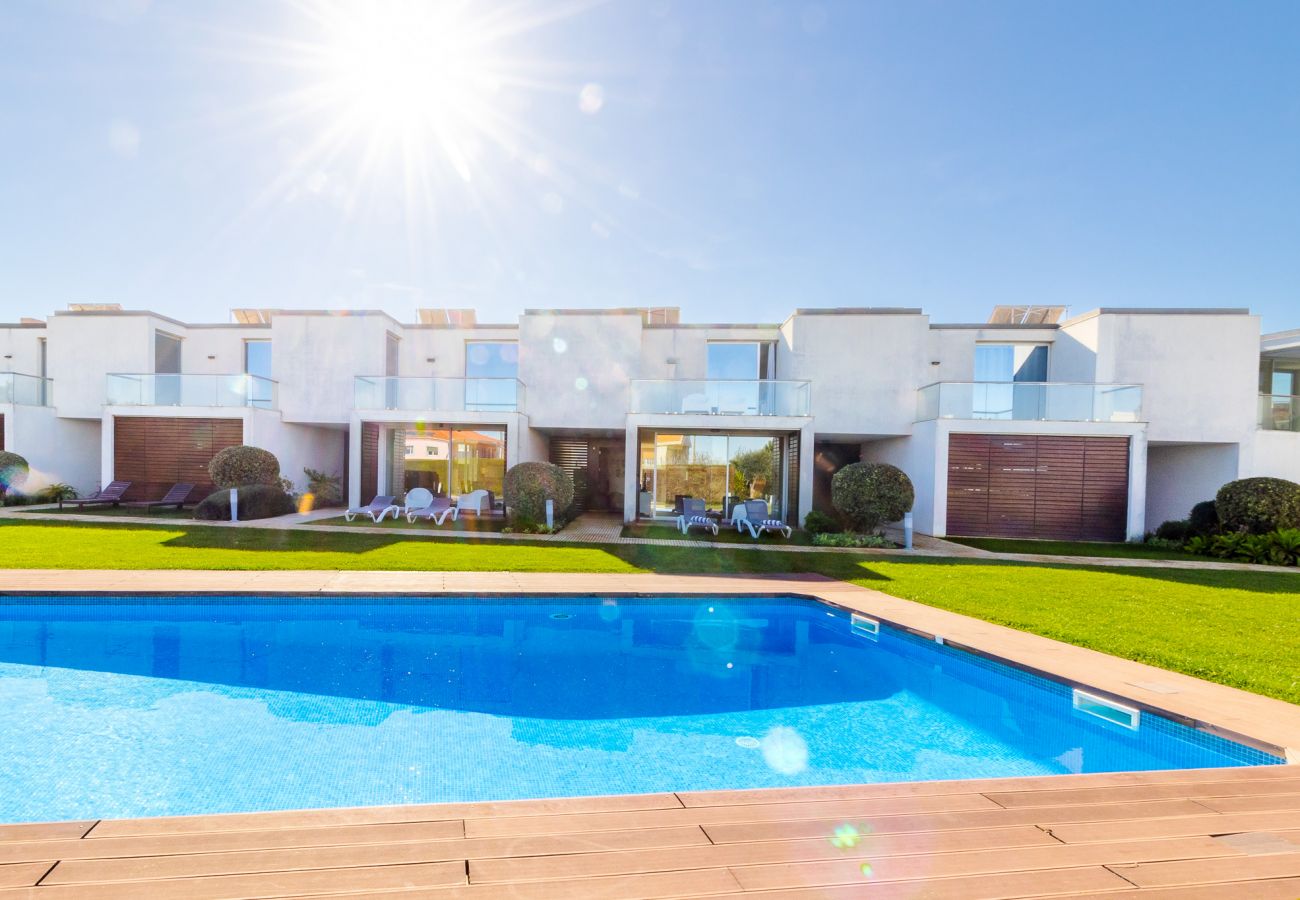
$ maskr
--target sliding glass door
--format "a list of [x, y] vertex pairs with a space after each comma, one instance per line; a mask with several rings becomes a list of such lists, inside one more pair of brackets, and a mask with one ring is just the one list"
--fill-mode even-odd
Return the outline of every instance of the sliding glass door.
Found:
[[707, 509], [721, 517], [728, 517], [735, 503], [756, 498], [766, 501], [773, 516], [780, 518], [783, 504], [781, 449], [784, 438], [776, 435], [732, 434], [698, 434], [646, 431], [641, 434], [640, 472], [641, 501], [637, 505], [642, 515], [665, 517], [678, 515], [684, 498], [703, 499]]

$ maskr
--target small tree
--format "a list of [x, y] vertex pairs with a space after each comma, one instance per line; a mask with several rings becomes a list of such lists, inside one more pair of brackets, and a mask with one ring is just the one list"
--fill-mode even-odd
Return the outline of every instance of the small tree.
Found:
[[892, 522], [902, 518], [905, 513], [911, 510], [914, 500], [914, 488], [908, 476], [898, 468], [888, 464], [858, 462], [843, 467], [832, 478], [832, 503], [855, 531], [871, 531], [883, 522]]
[[209, 464], [209, 472], [215, 487], [223, 489], [235, 488], [257, 484], [279, 485], [280, 465], [275, 455], [261, 448], [245, 445], [226, 448], [215, 455]]
[[20, 490], [27, 482], [30, 472], [30, 467], [27, 460], [19, 454], [6, 451], [0, 451], [0, 498], [4, 497], [10, 490]]
[[539, 523], [545, 521], [545, 503], [547, 499], [552, 500], [556, 516], [562, 517], [572, 504], [574, 496], [573, 480], [567, 472], [554, 464], [543, 462], [524, 462], [516, 465], [507, 471], [504, 478], [504, 499], [507, 507], [516, 520], [523, 523]]

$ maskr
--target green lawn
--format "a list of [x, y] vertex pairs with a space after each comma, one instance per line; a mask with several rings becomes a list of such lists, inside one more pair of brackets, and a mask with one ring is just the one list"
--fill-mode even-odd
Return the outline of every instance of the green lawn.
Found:
[[719, 533], [715, 536], [698, 528], [693, 528], [686, 535], [682, 534], [676, 525], [660, 522], [638, 522], [623, 526], [621, 533], [622, 537], [648, 538], [692, 542], [711, 542], [733, 543], [751, 546], [758, 544], [785, 543], [803, 546], [811, 545], [811, 536], [806, 532], [796, 529], [788, 540], [776, 534], [762, 534], [756, 541], [748, 531], [737, 532], [734, 527], [720, 526]]
[[1135, 543], [1034, 540], [991, 538], [945, 538], [952, 542], [1000, 553], [1037, 554], [1067, 556], [1086, 556], [1108, 558], [1124, 558], [1186, 560], [1207, 559], [1202, 556]]
[[193, 506], [183, 510], [156, 508], [149, 510], [138, 507], [114, 507], [107, 505], [95, 505], [77, 508], [79, 507], [66, 506], [62, 509], [53, 508], [29, 510], [23, 507], [11, 507], [5, 509], [5, 513], [25, 513], [75, 516], [86, 515], [116, 516], [126, 518], [164, 518], [184, 520], [193, 520]]
[[935, 606], [1294, 702], [1300, 702], [1300, 615], [1300, 574], [1182, 569], [1129, 569], [930, 558], [882, 559], [843, 553], [764, 552], [763, 548], [631, 545], [579, 545], [424, 538], [340, 529], [336, 532], [59, 522], [28, 523], [0, 521], [0, 565], [17, 568], [401, 569], [410, 570], [715, 573], [816, 572]]
[[419, 529], [426, 530], [432, 535], [449, 532], [501, 532], [507, 525], [504, 517], [481, 517], [469, 515], [455, 519], [447, 518], [441, 526], [423, 519], [410, 524], [403, 515], [396, 518], [389, 517], [378, 523], [373, 522], [368, 516], [360, 516], [348, 523], [342, 514], [337, 517], [313, 521], [313, 525], [337, 526], [350, 529], [376, 530], [385, 529]]

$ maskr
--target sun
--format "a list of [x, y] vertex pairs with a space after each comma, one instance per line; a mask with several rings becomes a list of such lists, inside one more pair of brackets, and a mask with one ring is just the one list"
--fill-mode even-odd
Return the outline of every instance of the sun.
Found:
[[456, 3], [370, 0], [319, 7], [321, 31], [313, 61], [317, 83], [307, 90], [316, 104], [338, 117], [336, 132], [371, 143], [371, 150], [385, 152], [400, 148], [411, 151], [439, 150], [463, 180], [472, 178], [470, 159], [473, 144], [493, 131], [496, 112], [492, 101], [503, 83], [505, 64], [494, 52], [500, 35], [483, 20], [470, 18], [467, 5]]

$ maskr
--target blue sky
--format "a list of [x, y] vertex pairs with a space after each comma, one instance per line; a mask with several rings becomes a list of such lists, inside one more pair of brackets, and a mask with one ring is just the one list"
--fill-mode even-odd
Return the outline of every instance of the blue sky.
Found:
[[1270, 330], [1300, 327], [1300, 5], [1293, 2], [769, 2], [750, 0], [506, 3], [379, 5], [381, 36], [438, 34], [451, 44], [413, 52], [358, 50], [347, 4], [232, 0], [10, 0], [0, 11], [0, 320], [46, 314], [71, 302], [117, 302], [194, 321], [225, 321], [229, 307], [382, 307], [407, 320], [417, 306], [476, 306], [483, 321], [509, 321], [524, 307], [681, 305], [685, 321], [778, 321], [796, 306], [921, 306], [937, 321], [982, 321], [995, 303], [1132, 306], [1251, 306]]

